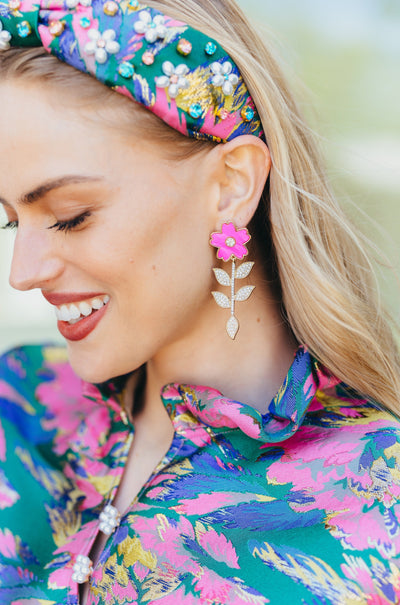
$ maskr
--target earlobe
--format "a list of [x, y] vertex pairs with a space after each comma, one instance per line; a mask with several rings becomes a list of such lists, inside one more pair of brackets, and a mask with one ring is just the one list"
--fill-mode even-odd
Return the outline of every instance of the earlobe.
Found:
[[268, 147], [259, 139], [250, 135], [243, 135], [220, 147], [223, 177], [220, 181], [220, 196], [216, 216], [218, 227], [228, 220], [232, 220], [237, 227], [246, 227], [250, 221], [256, 210], [269, 174], [271, 163]]

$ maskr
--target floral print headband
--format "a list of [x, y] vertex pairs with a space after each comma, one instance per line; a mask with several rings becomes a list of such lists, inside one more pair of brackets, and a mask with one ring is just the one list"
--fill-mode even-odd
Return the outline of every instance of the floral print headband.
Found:
[[25, 47], [43, 46], [47, 51], [78, 70], [90, 74], [106, 85], [146, 107], [170, 126], [186, 136], [218, 142], [226, 142], [240, 135], [249, 134], [263, 138], [261, 121], [249, 92], [236, 64], [217, 42], [186, 24], [147, 6], [139, 4], [138, 0], [0, 0], [0, 51], [6, 51], [10, 46]]

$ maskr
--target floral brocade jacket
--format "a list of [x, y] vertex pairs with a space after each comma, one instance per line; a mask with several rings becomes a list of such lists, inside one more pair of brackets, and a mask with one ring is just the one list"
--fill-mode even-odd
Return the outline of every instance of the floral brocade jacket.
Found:
[[[88, 604], [210, 605], [319, 604], [356, 605], [382, 605], [400, 603], [400, 423], [387, 412], [378, 410], [350, 392], [314, 360], [304, 348], [300, 348], [281, 388], [264, 416], [245, 403], [229, 400], [213, 389], [174, 384], [164, 387], [161, 396], [176, 431], [170, 449], [108, 539], [92, 575]], [[33, 346], [16, 349], [0, 358], [0, 605], [78, 605], [78, 586], [72, 577], [77, 555], [88, 555], [99, 529], [99, 516], [118, 488], [134, 432], [121, 410], [119, 380], [99, 386], [85, 384], [73, 374], [62, 348]]]

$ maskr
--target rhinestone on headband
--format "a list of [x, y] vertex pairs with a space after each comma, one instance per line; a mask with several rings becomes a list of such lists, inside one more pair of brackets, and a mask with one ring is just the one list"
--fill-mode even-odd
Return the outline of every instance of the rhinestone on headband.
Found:
[[188, 56], [191, 52], [193, 47], [192, 46], [191, 42], [185, 39], [181, 39], [178, 44], [177, 47], [177, 51], [183, 56]]
[[134, 67], [131, 63], [127, 62], [124, 62], [119, 65], [118, 69], [118, 73], [123, 77], [127, 79], [132, 78], [135, 72]]

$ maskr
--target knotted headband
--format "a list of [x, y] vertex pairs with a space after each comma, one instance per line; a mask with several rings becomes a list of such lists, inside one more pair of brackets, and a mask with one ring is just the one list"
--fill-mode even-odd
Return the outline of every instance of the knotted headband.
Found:
[[10, 46], [25, 47], [41, 46], [64, 62], [81, 71], [90, 74], [109, 87], [131, 98], [154, 113], [170, 126], [187, 136], [219, 142], [226, 142], [240, 135], [249, 134], [263, 138], [261, 121], [249, 92], [236, 64], [216, 41], [186, 24], [132, 0], [0, 0], [0, 50], [7, 50]]

